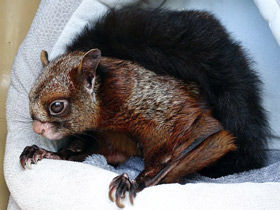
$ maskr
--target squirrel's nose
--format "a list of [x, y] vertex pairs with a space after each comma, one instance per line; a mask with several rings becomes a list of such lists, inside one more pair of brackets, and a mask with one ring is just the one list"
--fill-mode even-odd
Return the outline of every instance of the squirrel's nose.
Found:
[[32, 124], [33, 130], [34, 132], [40, 135], [43, 135], [45, 131], [44, 126], [45, 126], [43, 122], [42, 124], [42, 122], [38, 120], [34, 120]]

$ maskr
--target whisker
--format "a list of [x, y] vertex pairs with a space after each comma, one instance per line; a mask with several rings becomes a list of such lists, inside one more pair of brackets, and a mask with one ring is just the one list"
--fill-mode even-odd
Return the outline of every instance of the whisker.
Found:
[[2, 112], [10, 114], [14, 116], [18, 116], [22, 117], [26, 119], [32, 120], [30, 116], [26, 115], [23, 113], [21, 113], [17, 110], [10, 110], [6, 108], [1, 108], [0, 106], [0, 111], [4, 111]]
[[31, 124], [33, 122], [31, 121], [26, 121], [20, 120], [14, 119], [16, 120], [10, 120], [13, 122], [18, 122], [22, 123]]
[[26, 116], [22, 114], [16, 113], [6, 112], [11, 115], [12, 115], [13, 118], [18, 117], [30, 122], [34, 121], [29, 117]]

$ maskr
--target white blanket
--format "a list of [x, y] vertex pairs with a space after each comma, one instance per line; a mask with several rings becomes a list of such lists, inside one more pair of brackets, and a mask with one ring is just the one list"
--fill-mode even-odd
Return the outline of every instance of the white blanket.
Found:
[[262, 15], [268, 22], [270, 28], [273, 34], [279, 45], [280, 45], [280, 4], [280, 0], [254, 0]]
[[[132, 0], [102, 0], [66, 0], [54, 1], [42, 0], [29, 32], [19, 50], [11, 71], [11, 84], [8, 95], [7, 104], [7, 116], [8, 132], [4, 165], [5, 178], [11, 194], [9, 205], [8, 209], [45, 210], [55, 210], [118, 209], [108, 198], [108, 185], [116, 174], [112, 172], [81, 163], [52, 160], [41, 160], [38, 165], [34, 165], [32, 170], [22, 170], [19, 161], [19, 156], [26, 145], [36, 144], [47, 149], [55, 151], [62, 142], [50, 141], [32, 133], [31, 123], [29, 119], [28, 92], [40, 72], [41, 66], [39, 55], [42, 49], [48, 50], [53, 58], [63, 52], [65, 44], [76, 34], [89, 19], [103, 14], [108, 8], [112, 6], [129, 4]], [[280, 189], [280, 183], [258, 183], [220, 184], [199, 183], [183, 185], [175, 184], [164, 185], [148, 188], [137, 195], [133, 208], [126, 199], [124, 203], [127, 209], [213, 209], [217, 210], [222, 209], [251, 209], [270, 210], [279, 209], [280, 203], [279, 197]], [[146, 1], [144, 2], [156, 6], [157, 2]], [[85, 11], [94, 11], [89, 14]]]

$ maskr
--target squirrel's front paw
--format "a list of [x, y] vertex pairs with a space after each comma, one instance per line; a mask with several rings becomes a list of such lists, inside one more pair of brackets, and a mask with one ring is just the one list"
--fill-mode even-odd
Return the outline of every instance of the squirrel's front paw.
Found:
[[48, 151], [44, 149], [40, 148], [36, 145], [31, 145], [33, 146], [29, 146], [25, 147], [25, 148], [20, 156], [20, 162], [23, 168], [25, 169], [26, 167], [30, 169], [32, 168], [31, 165], [32, 164], [36, 163], [40, 160], [45, 158], [52, 159], [60, 159], [55, 153]]
[[114, 199], [113, 194], [115, 190], [116, 205], [120, 208], [124, 208], [125, 206], [121, 203], [121, 199], [125, 198], [126, 191], [127, 192], [129, 192], [129, 196], [131, 204], [133, 204], [133, 199], [135, 198], [136, 194], [137, 184], [135, 180], [129, 180], [129, 178], [127, 174], [125, 173], [121, 175], [114, 178], [110, 184], [109, 189], [109, 196], [110, 200], [114, 202]]

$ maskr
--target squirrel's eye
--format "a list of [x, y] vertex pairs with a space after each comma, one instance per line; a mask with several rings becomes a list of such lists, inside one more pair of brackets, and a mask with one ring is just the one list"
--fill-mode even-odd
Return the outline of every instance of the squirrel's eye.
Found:
[[66, 100], [57, 100], [55, 101], [54, 101], [50, 104], [49, 109], [50, 113], [53, 115], [57, 115], [63, 113], [63, 112], [65, 109], [67, 105], [68, 104]]

